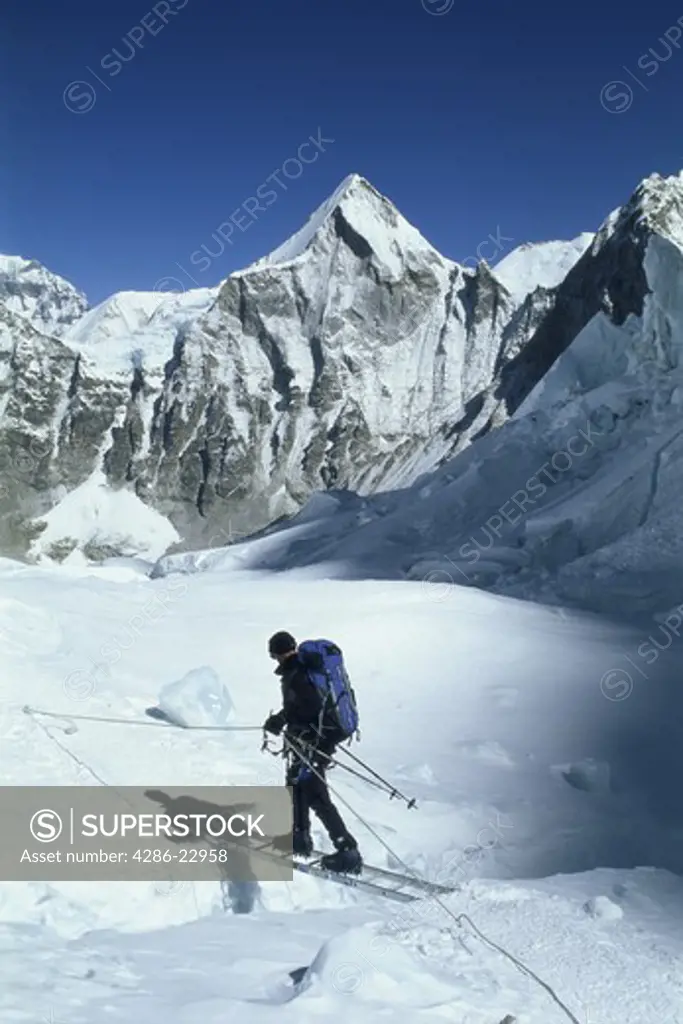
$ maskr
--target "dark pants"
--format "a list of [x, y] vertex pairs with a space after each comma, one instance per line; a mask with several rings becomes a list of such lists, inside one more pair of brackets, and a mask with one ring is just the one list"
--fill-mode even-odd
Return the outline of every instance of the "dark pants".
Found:
[[[335, 844], [340, 841], [348, 841], [355, 845], [338, 811], [332, 802], [325, 779], [328, 759], [320, 752], [310, 752], [310, 747], [305, 754], [306, 760], [310, 762], [311, 767], [303, 760], [292, 754], [286, 777], [286, 785], [292, 787], [293, 803], [293, 823], [294, 831], [307, 832], [310, 828], [310, 810], [317, 816]], [[331, 756], [335, 748], [325, 750]]]

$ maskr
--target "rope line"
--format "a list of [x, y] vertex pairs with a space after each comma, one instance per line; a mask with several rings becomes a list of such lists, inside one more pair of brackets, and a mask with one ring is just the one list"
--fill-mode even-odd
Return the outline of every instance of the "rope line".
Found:
[[147, 727], [159, 729], [177, 728], [189, 731], [262, 731], [262, 726], [214, 726], [210, 725], [188, 726], [183, 726], [173, 722], [166, 723], [131, 719], [124, 719], [102, 716], [94, 716], [68, 713], [57, 713], [34, 708], [27, 705], [23, 709], [26, 714], [55, 718], [68, 719]]
[[55, 736], [49, 731], [48, 727], [36, 719], [32, 714], [31, 716], [36, 725], [43, 731], [46, 736], [60, 748], [78, 767], [86, 770], [95, 778], [100, 785], [104, 786], [108, 786], [104, 779], [93, 769], [70, 750]]

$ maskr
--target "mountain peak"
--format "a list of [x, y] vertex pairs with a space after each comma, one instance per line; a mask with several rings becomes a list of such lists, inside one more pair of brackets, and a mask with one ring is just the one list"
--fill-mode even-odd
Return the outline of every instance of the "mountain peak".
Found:
[[328, 202], [335, 200], [339, 200], [348, 193], [359, 187], [367, 187], [372, 191], [376, 191], [367, 179], [357, 172], [353, 172], [345, 177], [337, 188], [329, 198]]
[[621, 206], [616, 208], [605, 218], [598, 231], [597, 238], [599, 245], [603, 244], [614, 234], [624, 232], [629, 233], [637, 226], [662, 236], [683, 250], [683, 172], [668, 176], [654, 173], [643, 179], [626, 202]]
[[389, 270], [398, 276], [403, 271], [403, 255], [409, 251], [430, 252], [440, 262], [446, 262], [412, 224], [408, 223], [391, 201], [383, 195], [364, 177], [356, 172], [346, 176], [334, 191], [312, 214], [302, 228], [281, 245], [247, 268], [246, 273], [297, 261], [318, 244], [329, 247], [330, 242], [341, 238], [345, 227], [347, 243], [351, 236]]

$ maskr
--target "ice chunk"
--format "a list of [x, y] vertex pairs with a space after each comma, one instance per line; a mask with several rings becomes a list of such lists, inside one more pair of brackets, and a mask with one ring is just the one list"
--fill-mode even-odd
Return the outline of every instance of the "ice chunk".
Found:
[[588, 900], [584, 905], [584, 911], [592, 917], [608, 920], [617, 920], [623, 918], [623, 912], [622, 908], [618, 906], [605, 896], [598, 896]]
[[233, 718], [234, 706], [228, 690], [211, 667], [202, 666], [192, 670], [179, 680], [167, 684], [161, 689], [158, 704], [159, 708], [168, 719], [184, 727], [211, 726], [224, 726]]

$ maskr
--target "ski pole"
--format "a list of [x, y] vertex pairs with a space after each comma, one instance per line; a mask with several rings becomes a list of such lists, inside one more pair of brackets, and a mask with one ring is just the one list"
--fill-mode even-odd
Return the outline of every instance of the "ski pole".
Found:
[[330, 765], [338, 767], [358, 778], [367, 784], [379, 789], [382, 792], [388, 794], [391, 799], [394, 795], [390, 788], [379, 782], [365, 776], [360, 772], [352, 768], [337, 761], [326, 754], [319, 752], [322, 756], [326, 757]]
[[341, 747], [340, 750], [359, 764], [367, 771], [376, 778], [380, 780], [391, 792], [391, 796], [397, 796], [406, 801], [409, 809], [417, 805], [415, 798], [408, 798], [386, 780], [358, 757], [349, 750]]
[[[380, 783], [369, 778], [347, 765], [341, 763], [328, 754], [322, 751], [317, 751], [317, 753], [328, 761], [328, 764], [336, 766], [358, 778], [362, 781], [374, 787], [387, 794], [391, 800], [399, 793], [384, 780], [380, 778]], [[304, 748], [297, 745], [291, 740], [287, 739], [285, 742], [295, 753], [301, 757], [305, 757], [307, 752]], [[414, 799], [409, 802], [409, 807], [416, 805]]]
[[298, 756], [304, 758], [308, 754], [316, 753], [321, 757], [325, 759], [330, 767], [336, 766], [360, 779], [366, 783], [392, 796], [391, 788], [382, 782], [375, 782], [349, 766], [341, 763], [326, 752], [314, 747], [309, 744], [300, 743], [289, 738], [285, 738], [285, 745]]

